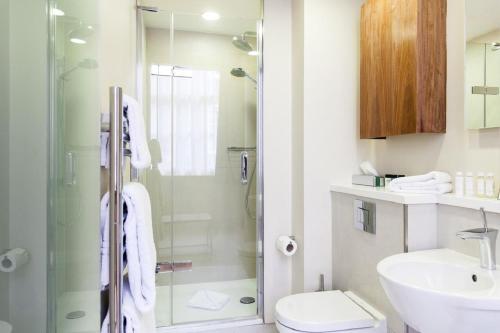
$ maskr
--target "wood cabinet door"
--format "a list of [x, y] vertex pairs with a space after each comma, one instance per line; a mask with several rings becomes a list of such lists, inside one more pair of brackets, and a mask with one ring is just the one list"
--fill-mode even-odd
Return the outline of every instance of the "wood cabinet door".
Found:
[[390, 120], [391, 100], [391, 82], [392, 62], [391, 55], [392, 51], [390, 47], [392, 38], [391, 23], [392, 0], [367, 0], [362, 7], [361, 16], [361, 62], [360, 75], [361, 81], [360, 94], [360, 132], [361, 138], [385, 137], [387, 125]]

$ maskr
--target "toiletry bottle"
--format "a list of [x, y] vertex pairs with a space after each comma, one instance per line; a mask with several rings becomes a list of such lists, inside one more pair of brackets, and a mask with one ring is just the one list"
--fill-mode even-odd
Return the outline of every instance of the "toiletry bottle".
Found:
[[476, 180], [476, 195], [479, 197], [485, 197], [485, 175], [483, 172], [479, 172], [477, 175]]
[[466, 173], [465, 182], [465, 195], [469, 197], [473, 197], [475, 195], [474, 180], [474, 176], [472, 172], [468, 172]]
[[464, 195], [464, 177], [462, 172], [457, 172], [455, 178], [455, 195], [459, 197], [463, 197]]
[[485, 196], [488, 198], [495, 198], [495, 185], [494, 174], [490, 172], [486, 175], [485, 184]]

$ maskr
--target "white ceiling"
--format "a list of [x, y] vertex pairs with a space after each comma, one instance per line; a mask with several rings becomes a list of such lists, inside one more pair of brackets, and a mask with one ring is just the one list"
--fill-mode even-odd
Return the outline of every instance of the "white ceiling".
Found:
[[500, 0], [466, 0], [466, 35], [468, 41], [491, 32], [500, 29]]
[[[161, 11], [158, 13], [147, 13], [144, 15], [146, 27], [161, 28], [168, 29], [170, 25], [170, 13], [174, 13], [175, 30], [192, 31], [231, 35], [240, 34], [246, 31], [256, 31], [256, 21], [260, 18], [261, 12], [261, 0], [139, 0], [140, 5], [158, 7]], [[203, 20], [200, 15], [208, 11], [213, 11], [218, 13], [222, 16], [220, 20], [211, 22]]]

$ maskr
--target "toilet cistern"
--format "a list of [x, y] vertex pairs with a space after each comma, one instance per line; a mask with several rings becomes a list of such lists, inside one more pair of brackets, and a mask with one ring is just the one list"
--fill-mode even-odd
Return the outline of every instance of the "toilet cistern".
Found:
[[488, 228], [486, 213], [483, 207], [480, 210], [482, 216], [483, 222], [483, 228], [479, 228], [466, 230], [458, 232], [456, 236], [464, 240], [473, 239], [479, 240], [480, 244], [480, 264], [481, 268], [492, 270], [496, 270], [496, 241], [498, 233], [497, 229]]

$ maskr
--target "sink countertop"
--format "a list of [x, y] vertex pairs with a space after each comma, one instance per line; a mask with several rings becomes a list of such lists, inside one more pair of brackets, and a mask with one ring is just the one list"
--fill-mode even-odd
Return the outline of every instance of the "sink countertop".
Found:
[[432, 194], [419, 194], [392, 192], [384, 187], [374, 187], [358, 185], [345, 185], [335, 184], [330, 186], [330, 191], [332, 192], [348, 194], [373, 199], [408, 205], [427, 204], [438, 204], [471, 209], [478, 209], [482, 207], [489, 212], [500, 214], [500, 200], [472, 197], [458, 197], [453, 194], [446, 194], [442, 195]]

